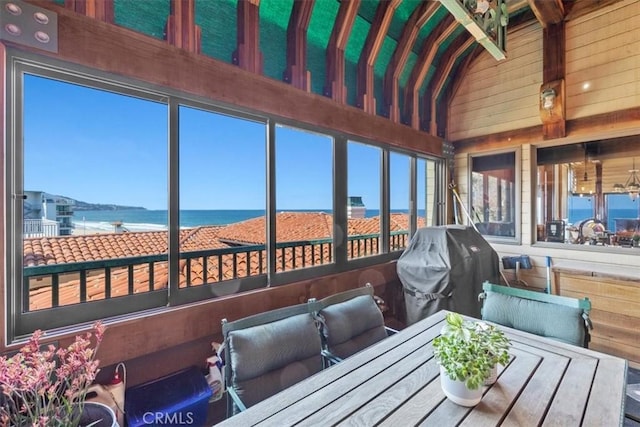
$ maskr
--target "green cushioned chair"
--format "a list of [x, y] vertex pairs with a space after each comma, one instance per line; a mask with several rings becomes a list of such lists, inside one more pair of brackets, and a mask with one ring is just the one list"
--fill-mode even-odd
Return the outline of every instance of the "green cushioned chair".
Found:
[[323, 368], [321, 340], [309, 304], [300, 304], [258, 314], [230, 322], [222, 319], [222, 329], [224, 341], [225, 367], [225, 381], [227, 392], [227, 415], [230, 416], [249, 407], [318, 372]]
[[482, 318], [492, 322], [578, 346], [588, 347], [589, 339], [589, 330], [591, 326], [589, 315], [591, 304], [588, 298], [578, 299], [528, 290], [497, 285], [487, 282], [483, 282], [483, 292], [479, 296], [483, 300], [482, 313]]
[[383, 339], [396, 331], [385, 327], [383, 316], [374, 298], [374, 291], [372, 285], [368, 284], [366, 286], [335, 294], [316, 302], [318, 311], [314, 314], [319, 325], [323, 344], [323, 353], [325, 364], [334, 364]]

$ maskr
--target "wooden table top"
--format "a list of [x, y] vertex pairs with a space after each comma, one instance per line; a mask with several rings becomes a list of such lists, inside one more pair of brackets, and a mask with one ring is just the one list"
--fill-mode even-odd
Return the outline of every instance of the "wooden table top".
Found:
[[513, 425], [528, 426], [538, 425], [551, 426], [613, 426], [623, 424], [627, 363], [624, 359], [565, 344], [516, 330], [500, 326], [512, 342], [509, 352], [513, 358], [506, 367], [500, 367], [497, 383], [485, 389], [482, 400], [474, 409], [458, 406], [446, 398], [441, 390], [438, 365], [433, 358], [432, 339], [439, 335], [446, 313], [442, 311], [411, 326], [367, 349], [261, 402], [219, 424], [226, 426], [248, 426], [252, 425], [279, 426], [301, 425], [310, 426], [370, 426], [377, 425], [399, 427], [418, 425], [445, 427], [456, 425], [475, 426]]

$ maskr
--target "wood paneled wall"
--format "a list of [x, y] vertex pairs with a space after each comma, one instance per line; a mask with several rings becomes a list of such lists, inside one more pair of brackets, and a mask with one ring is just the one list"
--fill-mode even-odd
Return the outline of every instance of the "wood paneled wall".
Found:
[[[598, 252], [576, 245], [532, 244], [536, 242], [535, 211], [535, 190], [536, 180], [535, 151], [538, 146], [551, 146], [640, 134], [640, 30], [637, 23], [640, 18], [640, 2], [636, 0], [623, 0], [597, 9], [566, 23], [567, 134], [566, 138], [544, 141], [542, 137], [542, 127], [538, 111], [538, 92], [542, 76], [541, 63], [542, 29], [537, 24], [509, 34], [508, 53], [532, 44], [539, 46], [530, 63], [508, 60], [498, 63], [482, 55], [474, 62], [458, 92], [453, 97], [450, 109], [450, 138], [456, 147], [455, 172], [459, 192], [464, 202], [469, 205], [468, 178], [468, 153], [488, 152], [509, 147], [520, 148], [521, 158], [521, 232], [519, 244], [491, 244], [500, 256], [529, 254], [534, 269], [520, 271], [520, 277], [533, 287], [544, 288], [547, 282], [546, 256], [550, 256], [552, 265], [565, 261], [584, 261], [623, 269], [639, 263], [637, 251], [619, 249], [616, 254]], [[617, 173], [603, 182], [611, 185], [611, 180], [625, 179], [631, 166], [631, 158], [627, 157], [627, 164], [603, 165], [603, 171], [608, 175], [612, 173], [609, 167], [618, 168]], [[503, 75], [512, 71], [513, 79], [489, 79], [490, 74]], [[590, 91], [583, 91], [582, 84], [588, 76], [591, 86]], [[514, 279], [513, 269], [506, 272], [508, 279]], [[527, 115], [519, 116], [523, 110], [530, 111]]]
[[486, 52], [482, 52], [476, 61], [471, 64], [450, 104], [447, 139], [452, 141], [540, 124], [538, 101], [539, 88], [542, 82], [542, 27], [535, 22], [508, 33], [507, 60], [498, 62]]
[[[589, 117], [614, 111], [640, 107], [640, 84], [638, 80], [638, 65], [640, 61], [640, 28], [637, 23], [640, 18], [640, 3], [636, 0], [623, 0], [566, 22], [566, 120]], [[542, 27], [535, 23], [508, 33], [507, 61], [497, 62], [485, 52], [471, 65], [449, 106], [449, 127], [447, 139], [453, 141], [512, 130], [517, 130], [541, 124], [539, 113], [539, 91], [542, 80]]]
[[640, 54], [640, 0], [624, 0], [566, 23], [566, 111], [568, 120], [611, 111], [640, 106], [640, 84], [639, 80]]

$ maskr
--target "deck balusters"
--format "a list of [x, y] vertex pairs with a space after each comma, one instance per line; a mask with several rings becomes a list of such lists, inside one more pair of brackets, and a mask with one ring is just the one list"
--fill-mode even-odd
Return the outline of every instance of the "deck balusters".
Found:
[[[33, 294], [24, 291], [25, 298], [23, 305], [24, 312], [60, 306], [61, 302], [65, 304], [60, 295], [61, 284], [67, 283], [68, 279], [60, 281], [60, 276], [76, 273], [79, 277], [80, 303], [98, 299], [87, 283], [89, 277], [94, 278], [90, 271], [104, 271], [104, 299], [113, 298], [113, 271], [126, 269], [127, 289], [125, 295], [132, 295], [136, 294], [135, 283], [135, 271], [144, 272], [144, 265], [148, 265], [148, 291], [157, 290], [155, 279], [155, 263], [167, 263], [167, 254], [146, 256], [29, 267], [24, 268], [24, 287], [31, 290], [31, 284], [37, 278], [50, 278], [51, 295], [49, 307], [42, 307], [40, 303], [35, 303], [35, 308], [31, 308]], [[186, 287], [197, 286], [199, 282], [194, 284], [193, 274], [197, 272], [197, 260], [202, 264], [202, 285], [209, 282], [209, 264], [217, 259], [217, 276], [212, 272], [211, 282], [217, 282], [244, 277], [266, 274], [266, 251], [264, 245], [254, 245], [180, 253], [180, 257], [185, 263], [184, 279]], [[316, 240], [276, 243], [276, 249], [279, 255], [278, 271], [287, 271], [305, 267], [325, 264], [333, 261], [333, 245], [330, 238]], [[352, 258], [370, 255], [379, 248], [379, 235], [348, 236], [348, 254]], [[407, 232], [391, 232], [391, 250], [402, 249], [408, 238]], [[231, 257], [232, 271], [228, 272], [231, 277], [225, 277], [224, 273], [225, 257]], [[246, 271], [239, 271], [239, 256], [244, 256], [246, 260]], [[257, 271], [253, 273], [251, 257], [257, 255]], [[116, 296], [124, 296], [119, 292]], [[298, 255], [303, 256], [300, 261]]]

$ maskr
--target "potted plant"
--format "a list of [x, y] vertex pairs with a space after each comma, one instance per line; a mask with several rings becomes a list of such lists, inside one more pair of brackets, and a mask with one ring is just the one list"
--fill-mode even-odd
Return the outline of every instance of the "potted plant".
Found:
[[[19, 426], [78, 426], [117, 425], [113, 411], [105, 405], [96, 409], [94, 404], [85, 403], [86, 391], [96, 377], [99, 362], [94, 360], [98, 345], [102, 340], [105, 327], [98, 321], [94, 326], [92, 332], [76, 336], [74, 342], [66, 348], [57, 348], [51, 345], [41, 347], [40, 340], [44, 333], [39, 330], [35, 331], [27, 344], [11, 357], [0, 356], [0, 425]], [[96, 418], [89, 413], [100, 412]]]
[[491, 376], [491, 371], [499, 364], [505, 365], [509, 360], [508, 348], [510, 343], [502, 331], [491, 325], [481, 322], [466, 321], [458, 313], [448, 313], [441, 335], [434, 339], [433, 344], [435, 358], [440, 365], [441, 377], [441, 384], [445, 395], [455, 403], [464, 406], [474, 406], [479, 403], [482, 397], [482, 387], [487, 379]]

